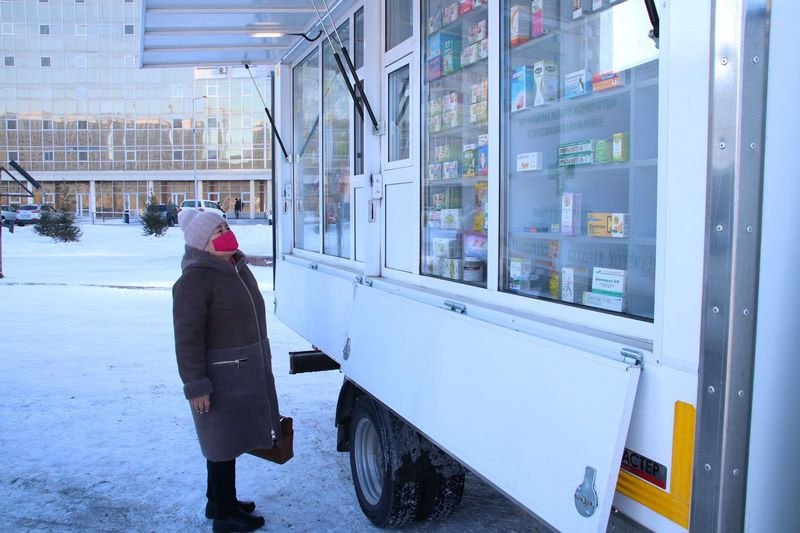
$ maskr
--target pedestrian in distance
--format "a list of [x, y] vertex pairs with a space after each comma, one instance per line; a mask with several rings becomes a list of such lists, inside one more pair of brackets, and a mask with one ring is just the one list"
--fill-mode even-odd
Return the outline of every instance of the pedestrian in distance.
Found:
[[239, 219], [238, 218], [242, 208], [242, 203], [240, 199], [236, 197], [234, 206], [235, 218]]
[[185, 253], [181, 262], [182, 274], [173, 287], [173, 314], [176, 356], [185, 396], [189, 402], [201, 450], [207, 464], [206, 517], [213, 519], [213, 532], [253, 531], [265, 525], [264, 517], [253, 514], [255, 502], [237, 500], [235, 481], [235, 463], [238, 456], [249, 451], [280, 445], [281, 436], [278, 403], [271, 366], [271, 354], [267, 330], [265, 304], [254, 277], [247, 265], [245, 255], [239, 250], [236, 237], [220, 214], [188, 210], [180, 213], [179, 222], [185, 237]]

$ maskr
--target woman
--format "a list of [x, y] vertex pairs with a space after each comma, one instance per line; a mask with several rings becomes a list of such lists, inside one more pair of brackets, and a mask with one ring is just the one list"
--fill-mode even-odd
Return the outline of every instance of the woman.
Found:
[[179, 219], [186, 243], [181, 276], [173, 287], [173, 316], [179, 374], [184, 384], [185, 397], [189, 400], [202, 453], [207, 459], [207, 495], [206, 516], [213, 519], [214, 532], [253, 531], [264, 525], [264, 517], [250, 514], [255, 510], [255, 503], [237, 500], [235, 484], [235, 458], [249, 450], [269, 448], [280, 439], [278, 402], [271, 367], [271, 354], [267, 335], [265, 306], [254, 277], [246, 264], [244, 254], [238, 250], [236, 237], [220, 214], [190, 210], [181, 212]]

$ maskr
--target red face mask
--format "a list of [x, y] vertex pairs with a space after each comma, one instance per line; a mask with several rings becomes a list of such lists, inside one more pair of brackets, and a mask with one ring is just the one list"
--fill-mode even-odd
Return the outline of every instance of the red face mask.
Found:
[[235, 235], [232, 231], [228, 231], [215, 238], [211, 242], [214, 250], [218, 252], [235, 252], [238, 248], [239, 245]]

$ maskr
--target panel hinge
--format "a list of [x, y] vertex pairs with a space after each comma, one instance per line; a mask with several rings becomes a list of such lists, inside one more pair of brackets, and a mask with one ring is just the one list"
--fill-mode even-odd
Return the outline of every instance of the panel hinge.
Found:
[[466, 314], [466, 309], [467, 311], [466, 305], [452, 301], [446, 300], [444, 303], [445, 307], [452, 311], [457, 312], [461, 314]]
[[644, 357], [643, 353], [641, 351], [630, 348], [621, 348], [620, 353], [623, 358], [623, 362], [631, 366], [636, 366], [643, 367]]

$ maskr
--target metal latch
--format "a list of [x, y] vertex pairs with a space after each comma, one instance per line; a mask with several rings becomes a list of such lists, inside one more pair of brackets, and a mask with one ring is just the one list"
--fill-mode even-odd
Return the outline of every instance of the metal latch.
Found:
[[368, 223], [374, 223], [377, 219], [380, 200], [383, 198], [383, 180], [381, 174], [371, 174], [369, 179], [370, 183], [370, 195], [368, 219]]
[[595, 488], [596, 470], [592, 467], [586, 465], [585, 472], [585, 476], [583, 481], [577, 488], [574, 495], [575, 506], [580, 515], [587, 517], [591, 516], [596, 511], [598, 504], [598, 498]]
[[630, 348], [622, 348], [620, 351], [624, 362], [632, 366], [643, 366], [644, 359], [644, 355], [641, 351]]

